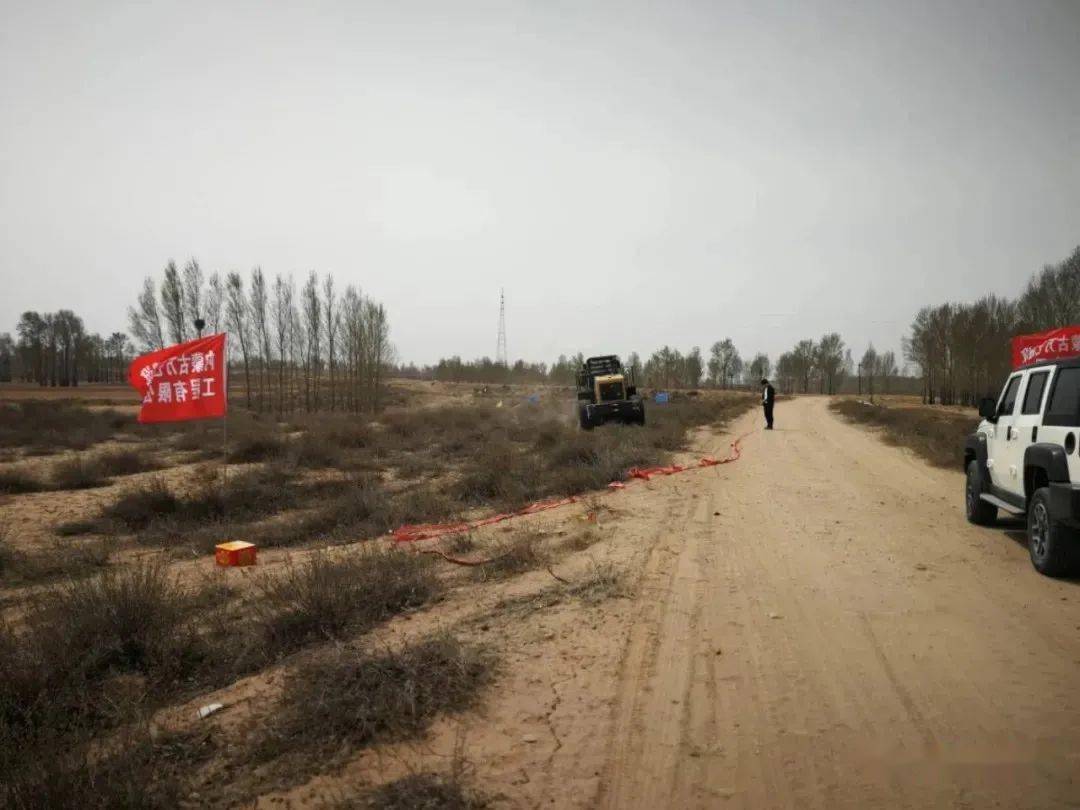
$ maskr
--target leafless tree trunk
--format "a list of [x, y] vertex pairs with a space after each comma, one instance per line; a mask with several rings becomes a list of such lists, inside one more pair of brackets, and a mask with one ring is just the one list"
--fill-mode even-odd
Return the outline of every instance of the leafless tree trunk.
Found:
[[250, 370], [249, 343], [249, 324], [247, 303], [244, 296], [242, 285], [242, 280], [238, 273], [230, 272], [226, 280], [226, 300], [225, 305], [227, 322], [230, 329], [240, 343], [245, 376], [245, 384], [246, 404], [248, 408], [252, 408], [252, 396]]
[[268, 391], [270, 383], [268, 370], [270, 362], [270, 343], [267, 320], [267, 294], [265, 278], [260, 267], [254, 267], [251, 276], [250, 309], [255, 333], [255, 337], [260, 355], [259, 368], [259, 411], [271, 409]]
[[332, 412], [336, 408], [335, 365], [335, 351], [338, 331], [340, 326], [340, 315], [336, 307], [337, 302], [335, 294], [332, 275], [328, 273], [324, 280], [323, 289], [324, 297], [323, 301], [325, 326], [327, 341], [327, 354], [329, 377], [329, 408]]

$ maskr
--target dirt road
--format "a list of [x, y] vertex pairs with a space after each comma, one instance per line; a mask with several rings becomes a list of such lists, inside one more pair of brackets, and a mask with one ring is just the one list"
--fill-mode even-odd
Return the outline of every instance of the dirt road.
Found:
[[[779, 403], [776, 431], [750, 434], [739, 463], [661, 480], [626, 496], [635, 517], [624, 540], [648, 547], [641, 590], [623, 661], [598, 804], [612, 808], [1080, 807], [1080, 584], [1043, 579], [1031, 567], [1017, 527], [984, 529], [969, 526], [962, 517], [960, 472], [937, 470], [832, 415], [821, 397]], [[733, 435], [760, 427], [756, 412], [731, 426]], [[728, 439], [716, 437], [716, 450], [722, 453]]]

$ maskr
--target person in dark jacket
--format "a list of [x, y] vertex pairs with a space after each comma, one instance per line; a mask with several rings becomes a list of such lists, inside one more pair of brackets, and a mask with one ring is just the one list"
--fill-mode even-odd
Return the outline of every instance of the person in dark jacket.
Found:
[[766, 424], [766, 430], [773, 430], [773, 413], [775, 397], [775, 389], [766, 378], [761, 378], [762, 392], [762, 402]]

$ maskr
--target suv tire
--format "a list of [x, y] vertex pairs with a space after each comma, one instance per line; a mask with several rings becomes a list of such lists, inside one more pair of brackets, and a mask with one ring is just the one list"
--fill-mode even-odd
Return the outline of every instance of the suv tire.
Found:
[[1049, 508], [1049, 488], [1044, 487], [1036, 490], [1029, 503], [1027, 522], [1027, 532], [1029, 551], [1033, 565], [1042, 574], [1053, 577], [1067, 576], [1077, 570], [1077, 545], [1080, 541], [1077, 532], [1052, 517]]
[[982, 500], [979, 496], [983, 490], [982, 483], [982, 478], [977, 461], [973, 460], [968, 464], [965, 487], [965, 510], [968, 521], [974, 524], [984, 526], [992, 525], [996, 521], [998, 509], [993, 505]]

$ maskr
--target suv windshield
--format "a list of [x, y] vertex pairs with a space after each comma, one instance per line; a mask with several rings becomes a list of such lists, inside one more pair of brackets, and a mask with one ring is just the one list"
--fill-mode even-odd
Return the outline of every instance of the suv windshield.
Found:
[[1080, 426], [1080, 368], [1068, 368], [1060, 370], [1055, 376], [1049, 401], [1043, 421], [1043, 425], [1072, 426]]

